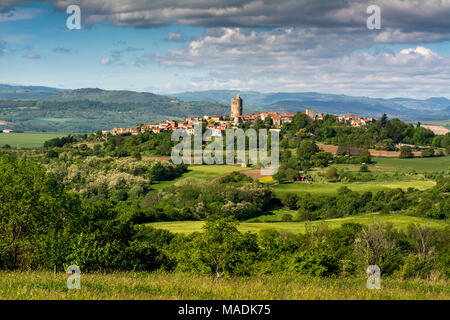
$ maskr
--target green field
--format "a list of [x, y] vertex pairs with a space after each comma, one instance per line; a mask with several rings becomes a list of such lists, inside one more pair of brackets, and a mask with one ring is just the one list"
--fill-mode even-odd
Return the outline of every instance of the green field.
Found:
[[54, 138], [59, 137], [67, 136], [69, 134], [61, 133], [43, 133], [28, 132], [24, 133], [0, 133], [0, 148], [7, 144], [15, 148], [35, 148], [43, 146], [44, 142]]
[[428, 125], [433, 125], [447, 127], [445, 128], [450, 129], [450, 119], [448, 120], [431, 121], [428, 121], [424, 122], [421, 124]]
[[[309, 222], [276, 222], [272, 223], [258, 222], [245, 222], [239, 224], [238, 228], [241, 232], [245, 232], [249, 231], [257, 233], [265, 229], [274, 229], [279, 231], [295, 233], [304, 233], [307, 225], [312, 226], [316, 226], [324, 224], [331, 228], [337, 228], [346, 223], [358, 223], [366, 225], [371, 224], [374, 222], [393, 223], [398, 228], [402, 229], [412, 223], [435, 228], [443, 228], [449, 225], [446, 221], [401, 215], [389, 214], [391, 215], [369, 214], [321, 221]], [[185, 234], [202, 231], [204, 223], [203, 221], [183, 221], [179, 222], [159, 222], [147, 224], [150, 226], [161, 229], [165, 229], [175, 233], [185, 233]], [[295, 216], [295, 212], [293, 212], [294, 218]]]
[[173, 180], [169, 181], [159, 182], [151, 186], [155, 189], [159, 191], [187, 179], [192, 178], [209, 181], [221, 176], [229, 174], [233, 172], [238, 171], [251, 170], [251, 168], [245, 168], [233, 166], [219, 165], [203, 165], [199, 166], [190, 166], [187, 173], [183, 174], [183, 176]]
[[402, 280], [394, 278], [382, 278], [380, 290], [368, 290], [366, 284], [367, 279], [362, 277], [352, 278], [319, 278], [296, 274], [282, 274], [232, 278], [228, 280], [193, 274], [156, 272], [150, 273], [125, 272], [108, 274], [81, 274], [81, 289], [68, 291], [66, 284], [68, 275], [63, 273], [54, 274], [50, 272], [0, 272], [0, 299], [17, 300], [121, 300], [158, 300], [162, 299], [177, 300], [250, 300], [328, 300], [332, 299], [345, 300], [375, 300], [379, 299], [388, 300], [413, 300], [450, 299], [450, 294], [448, 282], [441, 280], [430, 281], [420, 280]]
[[387, 170], [391, 169], [395, 169], [397, 171], [409, 171], [414, 170], [417, 172], [430, 172], [443, 171], [447, 172], [450, 168], [450, 156], [444, 156], [446, 157], [424, 158], [403, 159], [397, 158], [390, 158], [380, 157], [372, 158], [376, 166], [381, 167], [386, 167]]
[[305, 192], [318, 195], [323, 194], [330, 195], [336, 193], [338, 189], [345, 186], [354, 191], [361, 192], [370, 191], [375, 192], [383, 190], [399, 188], [406, 189], [411, 187], [424, 190], [434, 186], [434, 182], [425, 180], [412, 180], [410, 181], [374, 181], [366, 182], [340, 183], [311, 183], [313, 184], [296, 182], [297, 183], [280, 184], [273, 187], [277, 196], [280, 197], [288, 193], [296, 193]]

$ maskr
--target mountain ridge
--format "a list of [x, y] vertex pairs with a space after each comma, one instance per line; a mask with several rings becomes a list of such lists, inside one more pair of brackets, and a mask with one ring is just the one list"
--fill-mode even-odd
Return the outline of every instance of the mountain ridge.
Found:
[[49, 87], [33, 86], [17, 86], [0, 84], [0, 99], [33, 99], [41, 101], [63, 102], [76, 101], [87, 101], [100, 102], [108, 104], [115, 103], [135, 103], [152, 105], [160, 103], [181, 106], [183, 102], [192, 103], [201, 103], [203, 107], [208, 103], [214, 103], [229, 105], [233, 96], [240, 94], [244, 101], [244, 113], [249, 113], [259, 111], [285, 112], [289, 113], [304, 112], [306, 108], [313, 109], [317, 112], [337, 114], [352, 114], [378, 118], [385, 113], [391, 118], [399, 118], [405, 121], [429, 121], [450, 119], [450, 100], [444, 97], [433, 97], [423, 100], [399, 97], [387, 99], [383, 98], [357, 97], [340, 94], [327, 94], [315, 92], [274, 92], [264, 93], [256, 91], [224, 90], [190, 91], [167, 95], [160, 95], [148, 92], [139, 92], [127, 90], [105, 90], [97, 88], [85, 88], [72, 90], [58, 89]]

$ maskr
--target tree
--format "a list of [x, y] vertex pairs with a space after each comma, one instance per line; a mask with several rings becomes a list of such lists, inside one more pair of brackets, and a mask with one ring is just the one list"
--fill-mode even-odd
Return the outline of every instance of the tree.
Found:
[[362, 150], [359, 156], [361, 158], [361, 162], [366, 164], [370, 164], [372, 162], [372, 158], [370, 152], [367, 150]]
[[400, 149], [400, 153], [399, 158], [405, 159], [408, 158], [414, 158], [414, 154], [412, 152], [411, 148], [408, 146], [402, 146]]
[[80, 216], [80, 202], [78, 197], [68, 193], [38, 165], [5, 156], [0, 158], [0, 264], [0, 268], [12, 269], [43, 268], [51, 268], [64, 262], [64, 248], [68, 245], [65, 231], [73, 217]]
[[331, 153], [327, 152], [318, 152], [311, 157], [311, 161], [314, 167], [327, 167], [329, 163], [333, 158], [333, 156]]
[[210, 217], [207, 220], [202, 233], [197, 235], [192, 241], [185, 243], [186, 247], [184, 252], [180, 252], [179, 261], [179, 268], [183, 270], [192, 270], [214, 275], [218, 278], [223, 277], [229, 277], [233, 275], [241, 275], [248, 274], [248, 269], [252, 265], [255, 255], [258, 250], [258, 246], [256, 236], [249, 233], [245, 234], [240, 233], [237, 229], [237, 222], [226, 218]]
[[324, 173], [325, 178], [330, 181], [337, 181], [339, 179], [339, 175], [336, 168], [332, 167], [330, 167], [326, 169]]
[[297, 149], [297, 154], [301, 160], [310, 160], [311, 158], [314, 154], [319, 152], [320, 150], [314, 141], [306, 140], [302, 140], [299, 147]]

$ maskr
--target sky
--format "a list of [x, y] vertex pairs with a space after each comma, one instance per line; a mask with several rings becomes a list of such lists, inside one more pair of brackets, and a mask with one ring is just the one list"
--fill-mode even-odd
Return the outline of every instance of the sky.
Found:
[[[48, 86], [69, 89], [96, 87], [104, 89], [144, 91], [165, 94], [187, 91], [218, 90], [233, 90], [271, 92], [315, 92], [386, 98], [399, 97], [423, 99], [431, 97], [450, 97], [450, 0], [325, 0], [58, 0], [38, 1], [16, 0], [0, 0], [0, 84]], [[78, 5], [81, 10], [81, 30], [69, 30], [65, 24], [69, 16], [66, 12], [69, 5]], [[381, 28], [372, 30], [367, 27], [368, 5], [378, 5], [381, 10]]]

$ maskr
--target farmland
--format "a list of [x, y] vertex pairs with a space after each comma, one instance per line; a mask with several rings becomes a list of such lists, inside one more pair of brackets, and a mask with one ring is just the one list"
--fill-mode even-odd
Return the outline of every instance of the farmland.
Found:
[[69, 134], [59, 133], [47, 133], [29, 132], [24, 133], [0, 133], [0, 146], [9, 145], [16, 148], [37, 148], [43, 146], [44, 142], [54, 138], [66, 136]]
[[365, 182], [343, 183], [318, 183], [314, 184], [298, 183], [280, 184], [273, 187], [277, 195], [278, 196], [282, 196], [288, 193], [293, 193], [306, 192], [317, 195], [326, 194], [328, 195], [336, 193], [339, 188], [343, 187], [347, 187], [354, 191], [362, 192], [369, 191], [376, 192], [382, 190], [401, 188], [401, 189], [416, 188], [423, 190], [427, 189], [433, 186], [433, 182], [425, 180], [411, 180], [409, 181], [375, 181]]
[[[307, 226], [313, 226], [326, 225], [331, 228], [337, 228], [341, 226], [345, 223], [358, 223], [368, 225], [374, 222], [391, 223], [397, 227], [402, 229], [412, 223], [424, 226], [440, 228], [445, 228], [448, 224], [448, 222], [424, 218], [392, 214], [388, 215], [372, 214], [349, 217], [311, 222], [275, 222], [271, 223], [265, 222], [243, 222], [238, 225], [238, 229], [242, 232], [259, 232], [265, 229], [273, 229], [281, 232], [300, 233], [305, 232]], [[183, 221], [179, 222], [159, 222], [147, 224], [155, 228], [168, 230], [175, 233], [189, 233], [202, 231], [204, 221]], [[271, 216], [266, 215], [252, 220], [253, 221], [268, 221]], [[291, 211], [290, 213], [295, 216], [295, 212]], [[284, 209], [285, 213], [288, 211]]]

